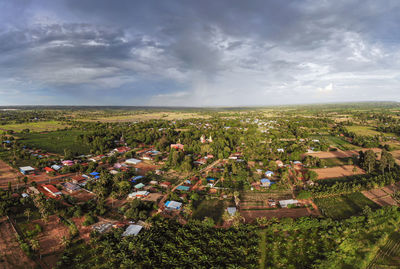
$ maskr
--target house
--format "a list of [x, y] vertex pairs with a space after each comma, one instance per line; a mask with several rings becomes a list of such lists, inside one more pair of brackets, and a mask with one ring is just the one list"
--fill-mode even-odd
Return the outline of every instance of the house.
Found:
[[216, 179], [214, 178], [209, 177], [206, 179], [209, 184], [211, 182], [212, 183], [216, 181]]
[[171, 210], [180, 210], [182, 206], [182, 203], [174, 201], [167, 201], [165, 204], [166, 209]]
[[151, 185], [156, 185], [159, 183], [157, 181], [153, 180], [149, 182]]
[[279, 167], [283, 167], [284, 165], [282, 161], [280, 160], [276, 160], [276, 165]]
[[229, 214], [229, 215], [234, 216], [237, 210], [237, 208], [235, 207], [229, 207], [228, 206], [227, 211]]
[[87, 178], [84, 177], [80, 175], [75, 175], [77, 176], [74, 176], [71, 178], [73, 183], [76, 184], [77, 184], [81, 183], [87, 179]]
[[55, 170], [49, 167], [45, 167], [44, 170], [45, 170], [47, 174], [53, 172], [55, 172]]
[[128, 199], [141, 198], [145, 197], [149, 195], [149, 192], [147, 191], [138, 191], [136, 192], [131, 193], [128, 195]]
[[279, 149], [278, 147], [277, 152], [283, 153], [284, 151], [284, 149], [280, 148]]
[[171, 182], [169, 182], [165, 181], [165, 182], [160, 183], [160, 186], [164, 188], [169, 188], [171, 186]]
[[136, 165], [142, 162], [141, 160], [133, 158], [129, 159], [128, 159], [124, 162], [128, 164]]
[[179, 143], [175, 144], [171, 144], [170, 147], [174, 149], [180, 150], [184, 150], [184, 145]]
[[102, 234], [103, 233], [107, 232], [108, 231], [112, 228], [112, 224], [110, 223], [99, 223], [101, 224], [96, 224], [93, 226], [93, 230], [94, 230]]
[[131, 235], [137, 236], [142, 229], [144, 227], [140, 225], [130, 224], [132, 225], [129, 225], [122, 235], [122, 236], [126, 237], [124, 236], [133, 236]]
[[100, 173], [99, 173], [95, 171], [93, 173], [92, 171], [89, 175], [96, 179], [100, 178]]
[[146, 186], [142, 183], [140, 183], [134, 186], [135, 189], [140, 189]]
[[38, 189], [36, 187], [30, 186], [29, 188], [28, 186], [27, 192], [31, 194], [39, 194], [40, 193]]
[[132, 149], [130, 147], [122, 146], [124, 147], [119, 147], [114, 149], [113, 152], [120, 153], [124, 153], [129, 151], [130, 150]]
[[132, 183], [133, 181], [137, 182], [135, 181], [145, 178], [142, 176], [136, 176], [132, 177], [132, 181], [131, 179]]
[[23, 193], [20, 195], [24, 198], [30, 197], [29, 196], [29, 194], [25, 193]]
[[62, 194], [57, 188], [52, 185], [42, 185], [43, 189], [44, 189], [54, 196], [56, 197]]
[[283, 208], [287, 208], [289, 204], [290, 205], [297, 205], [298, 203], [298, 201], [296, 200], [291, 199], [287, 200], [283, 200], [279, 201], [280, 206]]
[[190, 187], [189, 186], [185, 186], [181, 185], [179, 186], [175, 189], [182, 191], [189, 191], [190, 189]]
[[34, 174], [33, 173], [35, 172], [35, 168], [34, 168], [30, 166], [23, 166], [25, 167], [21, 167], [19, 168], [21, 173], [24, 175]]
[[71, 193], [80, 189], [80, 187], [79, 186], [75, 184], [70, 182], [66, 182], [64, 185], [64, 187], [67, 191]]
[[71, 166], [75, 164], [74, 161], [70, 160], [65, 160], [61, 162], [64, 166]]
[[264, 187], [270, 187], [271, 183], [272, 184], [270, 180], [266, 178], [264, 178], [260, 180], [261, 186]]
[[55, 164], [50, 167], [56, 171], [60, 170], [62, 167], [58, 165]]
[[265, 172], [265, 176], [266, 176], [270, 178], [274, 175], [274, 172], [270, 171], [266, 171], [268, 172]]

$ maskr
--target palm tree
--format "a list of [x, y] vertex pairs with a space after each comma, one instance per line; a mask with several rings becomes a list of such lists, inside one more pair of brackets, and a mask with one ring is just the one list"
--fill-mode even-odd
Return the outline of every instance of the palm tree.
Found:
[[30, 215], [32, 212], [30, 208], [26, 208], [28, 209], [25, 209], [24, 214], [28, 219], [28, 223], [30, 219]]
[[32, 250], [36, 251], [40, 249], [40, 245], [38, 240], [36, 239], [32, 239], [31, 238], [30, 243]]

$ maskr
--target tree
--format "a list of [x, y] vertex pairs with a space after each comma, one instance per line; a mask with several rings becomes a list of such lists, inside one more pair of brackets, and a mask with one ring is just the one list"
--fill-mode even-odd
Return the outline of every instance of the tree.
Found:
[[376, 157], [375, 153], [371, 150], [367, 150], [364, 155], [364, 167], [368, 168], [368, 173], [370, 173], [372, 169], [375, 165], [376, 161]]
[[24, 212], [24, 215], [28, 218], [28, 222], [29, 222], [31, 213], [32, 213], [30, 208], [26, 208]]

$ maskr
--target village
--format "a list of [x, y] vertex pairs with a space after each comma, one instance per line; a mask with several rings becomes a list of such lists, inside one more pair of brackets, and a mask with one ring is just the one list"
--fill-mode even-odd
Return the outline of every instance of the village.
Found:
[[[263, 227], [288, 219], [313, 218], [317, 219], [330, 218], [339, 220], [363, 213], [366, 206], [374, 210], [389, 206], [398, 206], [400, 202], [400, 185], [392, 178], [400, 162], [400, 144], [396, 136], [362, 137], [368, 144], [361, 146], [355, 144], [360, 137], [333, 120], [293, 119], [289, 116], [269, 118], [261, 114], [236, 116], [226, 120], [226, 113], [213, 120], [198, 118], [168, 121], [136, 121], [129, 123], [76, 123], [62, 131], [21, 133], [7, 132], [1, 138], [0, 188], [11, 195], [6, 200], [21, 204], [5, 210], [3, 224], [12, 228], [19, 237], [21, 249], [33, 257], [33, 262], [44, 268], [54, 268], [67, 245], [83, 246], [95, 238], [120, 233], [123, 238], [141, 238], [160, 220], [175, 221], [184, 227], [197, 222], [214, 229], [236, 229], [245, 225], [256, 225]], [[62, 146], [52, 143], [56, 138]], [[12, 240], [10, 233], [4, 240]]]

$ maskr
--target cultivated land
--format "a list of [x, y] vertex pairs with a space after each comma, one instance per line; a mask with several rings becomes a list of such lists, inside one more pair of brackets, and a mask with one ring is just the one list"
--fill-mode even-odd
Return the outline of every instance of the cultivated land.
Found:
[[49, 152], [63, 155], [66, 149], [78, 155], [83, 154], [89, 154], [89, 148], [81, 143], [77, 140], [77, 136], [85, 132], [78, 130], [66, 130], [64, 131], [58, 131], [46, 133], [19, 134], [17, 137], [21, 139], [21, 143], [33, 148], [39, 148]]
[[22, 250], [19, 245], [16, 238], [16, 234], [13, 229], [6, 217], [2, 217], [0, 220], [0, 268], [8, 269], [21, 268], [35, 268], [36, 266], [34, 262], [26, 256], [26, 255]]
[[11, 130], [15, 132], [20, 132], [28, 128], [30, 132], [46, 132], [53, 131], [67, 127], [68, 127], [68, 125], [61, 122], [55, 121], [42, 121], [40, 122], [31, 122], [16, 124], [10, 124], [0, 125], [0, 132], [5, 132]]
[[194, 113], [172, 112], [155, 112], [153, 113], [147, 113], [128, 115], [124, 115], [101, 117], [97, 117], [86, 119], [80, 119], [83, 121], [89, 121], [112, 122], [128, 122], [141, 121], [158, 120], [160, 119], [169, 121], [170, 120], [181, 120], [195, 118], [201, 118], [206, 119], [211, 117], [207, 115], [203, 115], [199, 113]]
[[18, 178], [16, 169], [14, 169], [9, 165], [3, 161], [1, 159], [0, 161], [0, 188], [4, 188], [8, 187], [8, 182], [12, 182], [12, 184], [15, 184]]
[[320, 198], [313, 200], [319, 209], [324, 216], [335, 219], [343, 219], [355, 215], [362, 213], [363, 209], [367, 206], [375, 210], [380, 207], [361, 193], [357, 192], [347, 195], [343, 195], [325, 198]]
[[396, 182], [396, 184], [391, 185], [378, 189], [374, 189], [367, 191], [363, 191], [362, 193], [377, 204], [381, 206], [394, 206], [398, 205], [398, 201], [395, 200], [392, 196], [394, 193], [400, 191], [400, 184]]
[[342, 165], [344, 166], [339, 166], [328, 168], [310, 169], [313, 171], [317, 173], [318, 175], [318, 179], [336, 178], [350, 176], [354, 175], [365, 174], [365, 171], [359, 167], [358, 167], [354, 165]]

